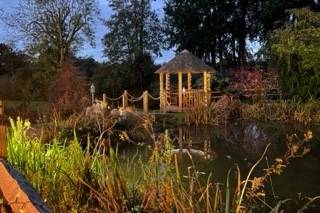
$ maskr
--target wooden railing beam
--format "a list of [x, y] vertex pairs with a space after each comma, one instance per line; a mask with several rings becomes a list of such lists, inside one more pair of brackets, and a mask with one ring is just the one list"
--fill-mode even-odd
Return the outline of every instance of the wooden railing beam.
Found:
[[182, 81], [182, 71], [179, 71], [178, 74], [178, 89], [179, 105], [179, 112], [182, 112], [183, 110], [183, 97], [182, 88], [183, 90]]

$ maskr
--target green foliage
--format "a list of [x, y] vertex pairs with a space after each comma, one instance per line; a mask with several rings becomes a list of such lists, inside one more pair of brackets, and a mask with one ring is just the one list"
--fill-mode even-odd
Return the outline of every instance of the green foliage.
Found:
[[250, 0], [236, 0], [232, 1], [214, 0], [168, 0], [165, 4], [165, 32], [170, 47], [177, 47], [178, 51], [187, 49], [207, 62], [218, 67], [222, 70], [223, 65], [242, 65], [253, 57], [249, 48], [248, 41], [258, 41], [263, 44], [267, 39], [267, 35], [274, 30], [282, 26], [289, 15], [285, 12], [287, 9], [298, 8], [309, 6], [318, 11], [320, 7], [320, 3], [313, 0], [293, 0], [289, 1], [277, 0], [260, 0], [256, 1]]
[[14, 51], [12, 47], [3, 43], [0, 43], [0, 75], [2, 75], [6, 74], [11, 76], [15, 74], [18, 71], [24, 68], [27, 64], [28, 57], [24, 54], [22, 52]]
[[132, 63], [124, 62], [120, 64], [116, 63], [112, 64], [103, 64], [99, 66], [94, 74], [91, 78], [97, 88], [97, 93], [105, 93], [112, 97], [117, 97], [121, 95], [124, 90], [128, 90], [134, 93], [141, 94], [144, 90], [148, 89], [154, 80], [155, 76], [154, 73], [157, 68], [149, 54], [144, 54], [142, 55], [138, 55], [136, 59]]
[[268, 39], [268, 34], [273, 31], [281, 27], [285, 24], [288, 19], [288, 13], [285, 11], [296, 8], [297, 9], [305, 7], [309, 7], [313, 9], [314, 10], [319, 10], [320, 6], [320, 2], [313, 0], [292, 0], [288, 1], [276, 0], [270, 0], [268, 1], [262, 1], [261, 4], [262, 10], [258, 17], [256, 17], [262, 25], [261, 26], [261, 32], [260, 36], [262, 41], [267, 41]]
[[53, 77], [53, 66], [46, 60], [44, 60], [45, 56], [40, 56], [38, 60], [36, 61], [19, 51], [15, 51], [9, 46], [5, 44], [0, 44], [0, 96], [5, 99], [18, 100], [18, 99], [22, 101], [27, 102], [34, 100], [48, 100], [48, 95], [52, 85]]
[[125, 62], [132, 63], [140, 54], [152, 54], [159, 55], [162, 44], [162, 35], [160, 22], [155, 12], [151, 8], [151, 0], [131, 0], [127, 1], [117, 0], [109, 0], [109, 5], [114, 12], [110, 19], [105, 23], [108, 28], [108, 33], [104, 36], [105, 54], [112, 63], [121, 63]]
[[259, 14], [262, 10], [261, 1], [241, 0], [234, 1], [210, 0], [193, 1], [179, 0], [168, 0], [165, 5], [165, 14], [166, 32], [170, 47], [176, 47], [180, 50], [187, 49], [211, 64], [216, 65], [218, 62], [221, 70], [223, 64], [230, 63], [237, 63], [239, 59], [242, 64], [246, 60], [248, 53], [246, 46], [246, 41], [248, 38], [253, 39], [257, 38], [261, 25], [258, 20]]
[[216, 88], [214, 89], [217, 90], [223, 93], [226, 92], [228, 92], [229, 88], [228, 89], [230, 82], [230, 78], [228, 77], [224, 77], [219, 75], [215, 75], [212, 79], [211, 85], [212, 83], [212, 88]]
[[307, 99], [311, 97], [319, 98], [320, 96], [320, 49], [320, 13], [314, 12], [307, 8], [303, 8], [301, 9], [296, 9], [290, 10], [291, 18], [283, 27], [275, 31], [274, 32], [271, 38], [271, 48], [276, 58], [282, 67], [280, 76], [282, 79], [283, 91], [290, 96], [296, 96], [303, 99]]
[[[117, 151], [105, 147], [103, 143], [92, 144], [89, 139], [87, 146], [82, 148], [74, 132], [74, 139], [66, 141], [60, 141], [54, 138], [46, 144], [41, 138], [33, 138], [28, 135], [31, 126], [30, 122], [17, 118], [17, 121], [10, 120], [11, 126], [8, 139], [8, 161], [23, 174], [47, 202], [53, 212], [188, 212], [222, 212], [224, 208], [231, 212], [261, 210], [266, 209], [256, 202], [266, 198], [265, 186], [268, 182], [270, 175], [281, 173], [288, 164], [290, 159], [303, 156], [310, 151], [310, 140], [313, 136], [311, 131], [305, 134], [305, 138], [301, 140], [295, 135], [288, 138], [288, 151], [270, 166], [262, 171], [261, 176], [252, 178], [252, 172], [264, 157], [267, 151], [267, 147], [264, 153], [251, 169], [245, 181], [241, 180], [239, 168], [236, 169], [237, 178], [235, 182], [231, 174], [227, 181], [227, 192], [233, 189], [232, 185], [236, 184], [236, 190], [234, 196], [227, 195], [227, 198], [222, 197], [221, 184], [215, 183], [208, 174], [208, 180], [204, 183], [200, 177], [203, 173], [196, 169], [191, 153], [188, 154], [192, 163], [185, 176], [180, 175], [178, 157], [173, 151], [173, 142], [168, 135], [168, 131], [161, 135], [150, 150], [151, 154], [149, 161], [145, 162], [137, 156], [132, 159], [123, 159], [118, 157]], [[311, 204], [310, 200], [303, 208]]]

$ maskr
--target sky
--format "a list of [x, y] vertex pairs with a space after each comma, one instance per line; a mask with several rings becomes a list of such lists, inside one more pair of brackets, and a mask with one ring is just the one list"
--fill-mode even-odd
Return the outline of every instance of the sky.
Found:
[[[102, 22], [98, 20], [95, 27], [96, 39], [96, 46], [92, 47], [86, 42], [83, 47], [79, 51], [78, 56], [83, 57], [92, 57], [98, 61], [102, 62], [106, 60], [103, 54], [103, 48], [102, 39], [107, 31], [106, 27], [102, 23]], [[17, 43], [12, 41], [12, 37], [6, 25], [0, 20], [0, 43], [7, 43], [15, 46], [16, 47], [22, 47], [22, 44]], [[105, 19], [109, 18], [112, 14], [112, 10], [108, 6], [108, 0], [96, 0], [99, 8], [100, 8], [101, 17]], [[18, 0], [0, 0], [0, 8], [6, 13], [11, 13], [18, 4]], [[162, 50], [162, 57], [155, 58], [155, 62], [159, 64], [165, 63], [171, 59], [175, 54], [173, 50]], [[164, 11], [163, 13], [164, 0], [157, 0], [152, 3], [153, 8], [157, 13], [162, 19]]]

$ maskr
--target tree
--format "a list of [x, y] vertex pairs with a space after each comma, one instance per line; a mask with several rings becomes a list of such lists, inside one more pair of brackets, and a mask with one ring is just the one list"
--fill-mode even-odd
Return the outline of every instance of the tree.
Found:
[[253, 41], [259, 41], [262, 45], [267, 39], [267, 35], [274, 30], [282, 26], [288, 17], [286, 9], [299, 8], [309, 6], [314, 10], [319, 10], [320, 1], [310, 0], [294, 0], [290, 1], [276, 0], [236, 0], [232, 1], [218, 0], [167, 0], [164, 7], [165, 15], [165, 32], [169, 47], [177, 47], [178, 52], [187, 49], [213, 66], [219, 65], [221, 71], [224, 63], [231, 65], [237, 64], [242, 69], [251, 56], [246, 43]]
[[13, 75], [20, 69], [21, 69], [26, 66], [27, 66], [28, 62], [28, 57], [24, 54], [23, 53], [14, 51], [11, 47], [5, 44], [1, 43], [0, 44], [0, 75], [5, 74], [12, 76]]
[[95, 17], [98, 11], [95, 4], [95, 0], [31, 0], [20, 0], [19, 5], [14, 13], [10, 15], [7, 24], [16, 30], [22, 36], [34, 53], [43, 53], [49, 49], [53, 49], [53, 56], [55, 59], [56, 65], [60, 67], [62, 66], [67, 56], [72, 55], [81, 45], [85, 38], [92, 42], [94, 36], [92, 27], [95, 20]]
[[90, 101], [89, 96], [89, 86], [86, 80], [77, 69], [74, 65], [74, 61], [68, 58], [65, 62], [61, 70], [58, 71], [57, 80], [56, 78], [57, 87], [55, 100], [56, 106], [63, 115], [67, 115], [71, 114], [75, 112], [81, 112], [85, 106], [87, 106]]
[[0, 88], [0, 96], [10, 99], [19, 99], [25, 102], [33, 100], [48, 100], [48, 95], [51, 88], [51, 83], [53, 79], [52, 69], [49, 67], [47, 62], [43, 60], [41, 56], [36, 61], [21, 52], [15, 50], [9, 46], [5, 44], [0, 44], [0, 81], [1, 79]]
[[98, 67], [98, 62], [94, 59], [91, 57], [87, 58], [77, 58], [75, 62], [75, 66], [78, 67], [79, 71], [81, 71], [87, 78], [91, 78], [94, 74]]
[[297, 96], [303, 98], [315, 97], [320, 98], [320, 20], [320, 13], [312, 11], [308, 8], [303, 8], [301, 9], [293, 9], [289, 11], [290, 18], [283, 27], [274, 31], [270, 41], [271, 48], [275, 58], [279, 63], [277, 64], [282, 67], [281, 71], [282, 83], [285, 94], [286, 93], [290, 96]]
[[286, 11], [293, 9], [297, 9], [305, 7], [309, 7], [315, 11], [319, 11], [320, 7], [320, 1], [314, 0], [293, 0], [289, 1], [277, 0], [267, 0], [261, 2], [261, 12], [256, 20], [261, 23], [259, 31], [260, 31], [259, 36], [261, 42], [267, 42], [269, 33], [281, 27], [285, 24], [288, 19], [288, 12]]
[[237, 56], [240, 65], [243, 65], [246, 59], [246, 42], [248, 38], [256, 36], [256, 29], [254, 25], [253, 18], [258, 12], [257, 6], [259, 1], [247, 0], [228, 1], [216, 0], [187, 0], [167, 0], [165, 6], [165, 14], [166, 32], [169, 43], [169, 47], [177, 46], [178, 52], [186, 48], [209, 63], [214, 65], [219, 61], [220, 69], [224, 60], [227, 60], [232, 54], [232, 60], [235, 61]]
[[159, 55], [160, 53], [162, 42], [162, 38], [160, 22], [155, 12], [151, 8], [151, 0], [130, 0], [126, 1], [120, 0], [109, 0], [109, 5], [112, 9], [114, 13], [105, 23], [108, 29], [108, 31], [103, 40], [105, 47], [104, 51], [111, 63], [116, 63], [129, 62], [131, 65], [139, 55], [150, 54]]

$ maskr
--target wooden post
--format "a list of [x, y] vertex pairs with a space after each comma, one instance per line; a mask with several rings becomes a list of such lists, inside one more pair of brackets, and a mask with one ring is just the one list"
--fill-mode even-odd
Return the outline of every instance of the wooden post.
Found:
[[188, 86], [187, 84], [188, 87], [187, 88], [189, 91], [192, 90], [192, 76], [191, 72], [188, 72], [187, 74], [187, 78]]
[[103, 93], [102, 102], [103, 107], [106, 108], [108, 104], [107, 103], [107, 97], [105, 93]]
[[208, 100], [207, 104], [210, 105], [211, 103], [211, 75], [213, 75], [209, 72], [208, 74], [207, 72], [207, 102]]
[[103, 93], [103, 99], [102, 99], [104, 104], [108, 103], [107, 102], [107, 98], [105, 93]]
[[148, 91], [144, 91], [143, 94], [143, 109], [144, 113], [148, 113]]
[[128, 93], [126, 89], [123, 94], [123, 98], [122, 96], [123, 101], [121, 102], [123, 102], [122, 105], [123, 109], [127, 108], [128, 106]]
[[165, 96], [164, 100], [165, 98], [165, 103], [170, 103], [168, 102], [170, 95], [170, 75], [171, 74], [167, 73], [164, 75], [166, 76], [165, 85]]
[[179, 104], [179, 112], [182, 112], [183, 108], [183, 94], [182, 89], [183, 91], [182, 87], [183, 89], [182, 82], [182, 71], [179, 71], [178, 74], [178, 88]]
[[207, 95], [208, 91], [208, 82], [207, 77], [207, 73], [206, 70], [203, 74], [203, 82], [204, 98], [204, 105], [207, 106], [208, 106], [208, 99]]
[[160, 88], [160, 109], [161, 111], [165, 111], [165, 106], [166, 104], [164, 98], [164, 89], [163, 85], [164, 87], [163, 83], [164, 85], [163, 78], [163, 73], [161, 73], [159, 74]]

